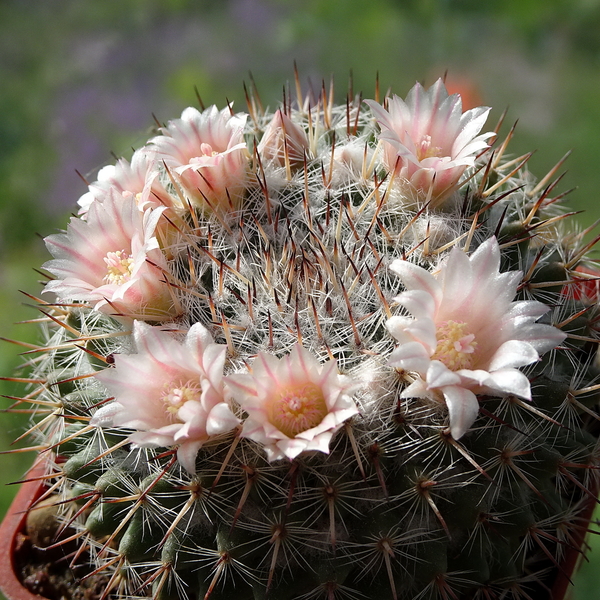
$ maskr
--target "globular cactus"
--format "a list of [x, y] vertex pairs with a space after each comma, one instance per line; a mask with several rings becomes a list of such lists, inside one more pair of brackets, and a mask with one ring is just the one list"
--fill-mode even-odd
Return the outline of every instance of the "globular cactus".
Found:
[[511, 159], [497, 130], [482, 134], [489, 108], [462, 109], [459, 95], [449, 95], [441, 79], [427, 90], [417, 84], [404, 101], [395, 96], [363, 102], [360, 95], [336, 106], [331, 88], [285, 101], [274, 113], [263, 109], [256, 95], [248, 94], [248, 115], [224, 108], [187, 109], [133, 155], [101, 170], [65, 232], [45, 238], [53, 258], [43, 266], [50, 277], [40, 301], [44, 338], [30, 361], [30, 388], [21, 400], [37, 408], [31, 432], [37, 448], [56, 457], [48, 476], [64, 529], [74, 527], [79, 546], [71, 562], [90, 561], [87, 579], [103, 576], [104, 598], [135, 597], [256, 600], [547, 599], [567, 554], [580, 545], [589, 503], [598, 490], [597, 276], [584, 235], [574, 229], [555, 189], [559, 165], [538, 182], [526, 170], [527, 155]]

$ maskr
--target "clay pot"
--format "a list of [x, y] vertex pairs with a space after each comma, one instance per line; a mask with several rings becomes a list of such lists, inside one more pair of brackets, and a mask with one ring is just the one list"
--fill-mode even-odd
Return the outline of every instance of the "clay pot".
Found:
[[8, 600], [41, 600], [43, 597], [33, 593], [23, 586], [15, 571], [15, 547], [18, 542], [18, 536], [23, 533], [28, 510], [44, 491], [44, 482], [34, 480], [46, 473], [47, 458], [39, 456], [33, 466], [28, 472], [26, 477], [29, 481], [22, 484], [0, 526], [0, 589]]

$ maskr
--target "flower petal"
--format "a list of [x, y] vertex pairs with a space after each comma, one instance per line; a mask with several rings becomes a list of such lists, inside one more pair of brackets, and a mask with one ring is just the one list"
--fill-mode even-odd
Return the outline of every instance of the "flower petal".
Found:
[[442, 290], [439, 283], [433, 275], [423, 268], [404, 260], [397, 259], [391, 263], [389, 268], [402, 278], [401, 279], [407, 290], [419, 290], [427, 292], [433, 299], [437, 310], [442, 296]]
[[402, 344], [414, 341], [414, 338], [405, 331], [410, 326], [413, 321], [413, 319], [409, 317], [403, 317], [395, 315], [387, 320], [385, 324], [389, 332], [396, 340]]
[[437, 360], [432, 360], [428, 368], [426, 376], [427, 389], [443, 388], [447, 386], [455, 386], [461, 383], [461, 377], [449, 369], [441, 362]]
[[409, 371], [415, 371], [424, 375], [426, 373], [430, 363], [430, 355], [421, 343], [415, 342], [409, 342], [399, 346], [389, 355], [388, 364], [393, 367]]
[[521, 367], [532, 363], [539, 359], [539, 355], [531, 343], [513, 339], [505, 342], [501, 345], [493, 356], [488, 367], [489, 372], [509, 367]]
[[458, 307], [462, 305], [465, 300], [472, 292], [473, 280], [472, 265], [470, 260], [466, 253], [462, 250], [454, 247], [451, 251], [441, 276], [444, 296], [453, 299], [453, 304]]
[[206, 431], [209, 436], [221, 434], [230, 431], [240, 423], [239, 419], [234, 415], [230, 408], [226, 403], [222, 402], [213, 407], [208, 416], [206, 422]]
[[436, 308], [434, 298], [429, 292], [422, 290], [411, 290], [402, 293], [395, 298], [395, 301], [404, 306], [409, 313], [416, 319], [430, 318], [434, 317]]
[[506, 368], [492, 372], [486, 382], [486, 386], [492, 390], [502, 392], [505, 394], [513, 394], [531, 401], [531, 390], [529, 380], [524, 373], [516, 369]]
[[468, 430], [475, 421], [478, 415], [479, 409], [479, 404], [476, 395], [469, 390], [458, 386], [448, 386], [442, 389], [449, 412], [450, 429], [453, 438], [457, 440], [461, 438]]
[[177, 454], [178, 462], [192, 475], [196, 473], [196, 458], [199, 450], [202, 444], [201, 442], [193, 440], [186, 440], [178, 447]]
[[116, 415], [120, 413], [123, 409], [123, 405], [118, 402], [112, 402], [103, 406], [102, 406], [95, 412], [90, 420], [90, 425], [98, 427], [112, 427]]
[[433, 354], [437, 345], [436, 330], [435, 323], [430, 319], [421, 319], [419, 320], [414, 320], [405, 330], [414, 340], [422, 344], [429, 355]]
[[515, 334], [516, 339], [524, 339], [536, 349], [540, 354], [548, 351], [560, 345], [567, 337], [566, 333], [555, 327], [548, 325], [536, 323], [529, 323], [519, 327]]

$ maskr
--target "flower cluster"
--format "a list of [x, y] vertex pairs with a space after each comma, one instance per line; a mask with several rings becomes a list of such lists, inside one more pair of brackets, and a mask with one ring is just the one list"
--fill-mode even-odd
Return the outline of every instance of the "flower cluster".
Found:
[[[79, 202], [81, 209], [65, 231], [45, 239], [53, 258], [43, 266], [54, 277], [45, 288], [62, 302], [99, 312], [132, 332], [130, 347], [114, 354], [114, 364], [94, 376], [114, 399], [94, 413], [92, 425], [133, 429], [128, 440], [141, 447], [176, 447], [180, 464], [194, 474], [197, 451], [208, 442], [233, 431], [263, 447], [270, 461], [314, 451], [329, 453], [332, 437], [348, 421], [378, 408], [372, 389], [397, 377], [400, 369], [412, 383], [398, 396], [446, 403], [451, 434], [457, 440], [473, 425], [479, 410], [477, 394], [510, 395], [531, 399], [529, 379], [520, 369], [561, 343], [565, 334], [551, 325], [536, 322], [549, 308], [536, 300], [513, 301], [523, 274], [515, 271], [500, 272], [500, 246], [493, 236], [469, 254], [456, 240], [442, 262], [408, 260], [399, 246], [371, 244], [356, 251], [361, 229], [366, 240], [375, 227], [382, 231], [402, 213], [405, 222], [415, 223], [422, 211], [445, 210], [494, 135], [480, 132], [490, 110], [482, 106], [463, 113], [459, 95], [448, 95], [441, 79], [426, 91], [418, 83], [404, 101], [394, 95], [384, 106], [369, 100], [370, 114], [360, 105], [335, 112], [323, 106], [324, 129], [310, 111], [280, 109], [270, 116], [237, 114], [212, 107], [202, 112], [189, 107], [128, 161], [104, 168]], [[339, 191], [340, 218], [332, 219], [330, 194]], [[358, 201], [343, 199], [346, 189], [361, 190]], [[315, 191], [313, 172], [327, 192]], [[385, 205], [391, 195], [403, 202]], [[384, 298], [399, 294], [390, 306]], [[364, 267], [355, 263], [365, 254]]]

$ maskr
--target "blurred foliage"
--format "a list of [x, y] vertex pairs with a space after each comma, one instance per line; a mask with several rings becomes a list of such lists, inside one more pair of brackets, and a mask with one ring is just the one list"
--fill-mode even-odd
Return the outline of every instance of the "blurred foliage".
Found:
[[[598, 597], [600, 588], [600, 569], [598, 568], [600, 564], [600, 535], [591, 535], [588, 540], [589, 546], [589, 551], [586, 558], [581, 560], [581, 567], [575, 578], [575, 586], [571, 600], [593, 600]], [[597, 521], [600, 517], [600, 510], [596, 510], [595, 517]]]
[[[541, 177], [570, 148], [575, 149], [559, 191], [578, 186], [569, 201], [573, 209], [587, 211], [579, 220], [587, 226], [600, 217], [597, 162], [600, 150], [600, 0], [337, 0], [220, 0], [4, 0], [0, 4], [0, 248], [3, 258], [0, 273], [0, 336], [35, 340], [35, 326], [11, 326], [12, 321], [36, 317], [32, 310], [20, 305], [19, 288], [38, 294], [34, 268], [45, 260], [40, 237], [62, 227], [86, 186], [75, 170], [92, 182], [98, 169], [146, 141], [154, 113], [161, 122], [177, 116], [187, 104], [196, 104], [195, 85], [205, 104], [225, 104], [226, 97], [241, 111], [245, 104], [242, 82], [255, 78], [263, 103], [273, 106], [282, 95], [282, 84], [293, 79], [293, 65], [296, 61], [304, 89], [335, 78], [338, 101], [344, 98], [351, 72], [353, 89], [373, 97], [377, 72], [383, 94], [389, 87], [402, 96], [417, 79], [429, 84], [448, 70], [449, 78], [494, 108], [490, 127], [507, 106], [511, 106], [505, 128], [520, 118], [512, 149], [516, 155], [538, 148], [529, 165]], [[17, 454], [3, 457], [2, 482], [19, 478], [31, 456]], [[20, 429], [23, 415], [3, 415], [1, 433], [4, 450]], [[2, 374], [9, 374], [18, 363], [17, 347], [4, 345], [0, 360]], [[588, 565], [586, 580], [598, 586], [598, 571]], [[14, 488], [0, 494], [0, 511], [5, 510]], [[596, 597], [584, 584], [575, 599]], [[16, 394], [14, 386], [2, 383], [1, 394]], [[598, 540], [593, 540], [595, 552], [600, 554]]]

